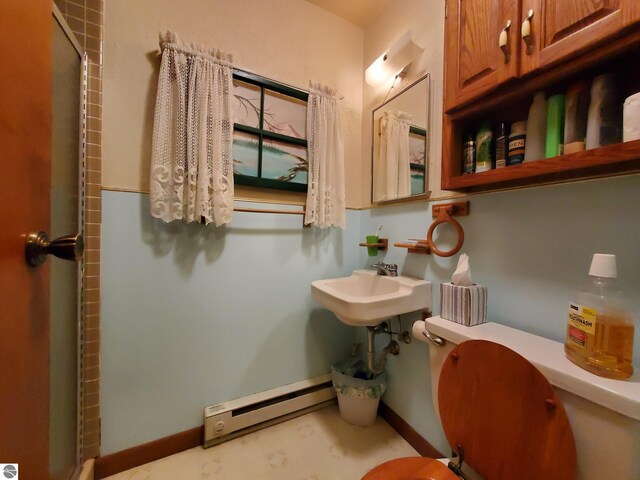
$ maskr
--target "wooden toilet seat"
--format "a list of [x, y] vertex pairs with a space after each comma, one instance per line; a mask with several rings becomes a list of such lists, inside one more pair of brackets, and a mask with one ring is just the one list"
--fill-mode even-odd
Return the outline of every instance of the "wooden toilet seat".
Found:
[[459, 477], [450, 470], [442, 463], [437, 460], [426, 457], [407, 457], [392, 460], [384, 463], [376, 467], [365, 475], [361, 480], [459, 480]]
[[[577, 467], [576, 451], [572, 430], [562, 404], [547, 380], [535, 367], [519, 354], [497, 343], [481, 340], [472, 340], [459, 344], [447, 357], [441, 371], [438, 392], [438, 398], [441, 421], [449, 444], [456, 453], [462, 453], [463, 463], [471, 465], [475, 471], [487, 480], [538, 480], [542, 479], [575, 480]], [[363, 480], [386, 480], [459, 479], [448, 468], [436, 460], [418, 457], [393, 460], [377, 467], [366, 475]], [[436, 476], [442, 468], [450, 476]]]

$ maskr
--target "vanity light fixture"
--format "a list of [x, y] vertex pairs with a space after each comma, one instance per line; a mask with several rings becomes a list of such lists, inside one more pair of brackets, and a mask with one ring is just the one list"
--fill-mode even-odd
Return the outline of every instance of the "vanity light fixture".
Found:
[[406, 32], [392, 44], [390, 48], [377, 58], [365, 71], [365, 79], [366, 83], [372, 86], [379, 86], [390, 78], [397, 75], [409, 64], [418, 57], [424, 49], [413, 41], [411, 29]]

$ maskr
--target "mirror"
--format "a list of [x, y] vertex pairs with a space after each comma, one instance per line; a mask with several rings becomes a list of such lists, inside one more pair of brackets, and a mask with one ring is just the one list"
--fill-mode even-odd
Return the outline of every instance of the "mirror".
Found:
[[373, 110], [372, 174], [372, 203], [378, 203], [401, 199], [427, 197], [428, 136], [429, 102], [429, 75], [427, 74], [378, 107]]

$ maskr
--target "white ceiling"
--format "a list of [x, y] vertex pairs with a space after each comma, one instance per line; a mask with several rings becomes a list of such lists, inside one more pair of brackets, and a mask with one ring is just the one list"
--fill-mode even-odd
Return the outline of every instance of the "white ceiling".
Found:
[[307, 0], [310, 2], [360, 27], [365, 28], [381, 13], [391, 0]]

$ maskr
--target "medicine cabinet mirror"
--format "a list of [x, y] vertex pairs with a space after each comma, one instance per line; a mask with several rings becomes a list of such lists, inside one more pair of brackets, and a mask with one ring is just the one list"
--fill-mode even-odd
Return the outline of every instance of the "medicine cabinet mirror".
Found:
[[378, 107], [373, 110], [372, 173], [372, 203], [383, 203], [407, 199], [424, 198], [428, 197], [428, 169], [429, 121], [430, 97], [429, 74], [427, 74]]

